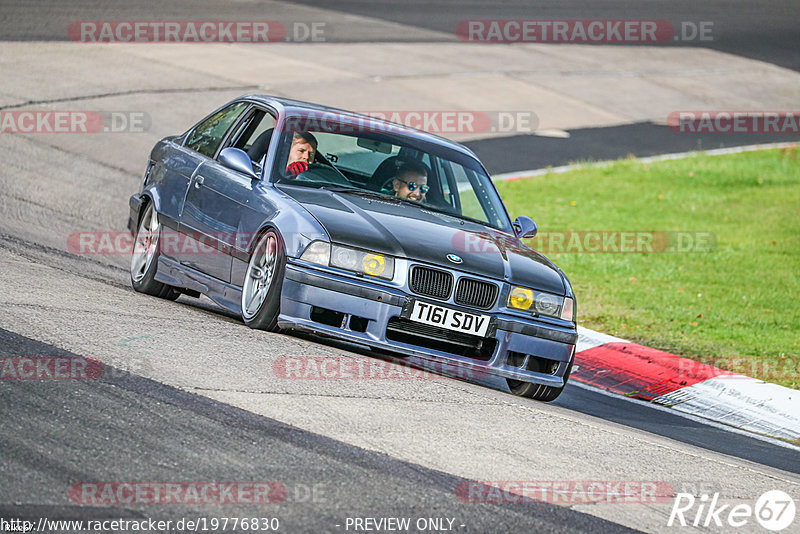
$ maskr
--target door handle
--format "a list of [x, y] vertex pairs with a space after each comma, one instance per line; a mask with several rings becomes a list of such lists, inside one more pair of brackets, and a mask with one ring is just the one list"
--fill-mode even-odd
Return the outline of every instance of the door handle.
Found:
[[200, 175], [198, 175], [195, 180], [195, 188], [198, 188], [199, 190], [200, 186], [204, 183], [204, 177]]

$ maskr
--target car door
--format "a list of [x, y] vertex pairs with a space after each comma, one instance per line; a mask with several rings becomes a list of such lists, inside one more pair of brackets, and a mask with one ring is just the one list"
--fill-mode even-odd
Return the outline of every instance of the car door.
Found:
[[187, 193], [180, 222], [180, 228], [186, 242], [180, 258], [181, 263], [225, 282], [230, 282], [232, 259], [231, 254], [240, 236], [240, 221], [252, 202], [254, 188], [258, 180], [224, 166], [217, 159], [222, 149], [230, 146], [244, 150], [250, 155], [259, 154], [261, 161], [254, 161], [254, 168], [260, 170], [264, 152], [253, 145], [257, 142], [267, 144], [275, 122], [274, 116], [262, 108], [252, 107], [218, 147], [214, 158], [205, 159], [197, 170]]
[[[189, 184], [193, 176], [203, 159], [201, 155], [174, 140], [169, 140], [160, 143], [154, 152], [146, 173], [146, 183], [151, 186], [150, 194], [158, 197], [158, 204], [159, 220], [164, 227], [165, 241], [170, 239], [177, 241], [178, 225]], [[165, 246], [161, 253], [166, 256], [174, 256], [174, 250]]]
[[209, 153], [213, 155], [228, 129], [242, 114], [249, 104], [245, 102], [236, 102], [216, 111], [199, 123], [183, 136], [168, 139], [159, 144], [159, 148], [154, 152], [147, 172], [149, 183], [157, 184], [152, 193], [159, 195], [159, 219], [163, 226], [161, 252], [163, 256], [179, 260], [185, 240], [180, 233], [180, 221], [188, 191], [199, 167], [207, 158]]

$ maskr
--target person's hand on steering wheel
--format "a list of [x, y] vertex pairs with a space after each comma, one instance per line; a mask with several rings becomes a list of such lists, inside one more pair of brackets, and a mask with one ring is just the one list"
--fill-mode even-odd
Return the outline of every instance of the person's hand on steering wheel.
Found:
[[292, 178], [296, 178], [300, 174], [308, 170], [309, 167], [307, 163], [303, 161], [297, 161], [290, 163], [287, 167], [286, 171]]

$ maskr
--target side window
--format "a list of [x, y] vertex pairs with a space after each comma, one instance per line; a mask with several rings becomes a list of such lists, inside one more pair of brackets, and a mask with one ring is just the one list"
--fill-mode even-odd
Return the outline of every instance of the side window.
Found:
[[185, 146], [198, 152], [208, 157], [213, 157], [216, 151], [229, 128], [230, 128], [249, 104], [245, 102], [237, 102], [219, 111], [199, 124], [191, 133], [187, 139]]
[[[467, 175], [467, 172], [472, 172], [457, 164], [453, 164], [448, 161], [443, 161], [437, 158], [438, 168], [441, 174], [446, 178], [442, 180], [443, 193], [448, 203], [463, 215], [478, 220], [486, 221], [486, 215]], [[454, 189], [450, 187], [454, 185]]]
[[274, 128], [275, 123], [275, 119], [271, 114], [264, 110], [260, 109], [254, 109], [252, 113], [242, 122], [237, 131], [231, 138], [231, 146], [246, 151], [254, 163], [261, 163], [268, 149]]
[[482, 208], [476, 193], [470, 182], [467, 172], [472, 172], [465, 169], [460, 165], [453, 165], [453, 171], [460, 198], [462, 213], [464, 215], [479, 220], [485, 220], [486, 216]]
[[452, 176], [452, 172], [448, 173], [448, 169], [444, 169], [440, 162], [438, 161], [437, 167], [440, 171], [440, 182], [442, 190], [443, 201], [449, 206], [456, 209], [459, 207], [456, 203], [456, 196], [451, 189], [451, 182], [455, 180]]

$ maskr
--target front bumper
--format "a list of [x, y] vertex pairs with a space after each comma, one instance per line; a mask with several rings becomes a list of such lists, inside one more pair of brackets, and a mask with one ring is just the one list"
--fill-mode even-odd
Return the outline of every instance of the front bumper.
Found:
[[[456, 374], [461, 377], [503, 378], [555, 387], [564, 386], [564, 378], [574, 353], [577, 336], [576, 328], [565, 328], [530, 319], [525, 319], [501, 313], [490, 313], [495, 324], [488, 335], [494, 338], [494, 349], [488, 357], [479, 359], [387, 338], [387, 328], [391, 319], [400, 317], [413, 298], [440, 305], [451, 306], [431, 299], [413, 297], [395, 289], [383, 287], [366, 280], [356, 280], [293, 263], [287, 263], [281, 298], [281, 311], [278, 321], [279, 326], [325, 335], [411, 356], [420, 359], [415, 364], [434, 368], [446, 374]], [[319, 317], [312, 318], [320, 309], [336, 313], [332, 315], [336, 320], [320, 322]], [[542, 362], [547, 362], [547, 372], [541, 372]]]

